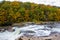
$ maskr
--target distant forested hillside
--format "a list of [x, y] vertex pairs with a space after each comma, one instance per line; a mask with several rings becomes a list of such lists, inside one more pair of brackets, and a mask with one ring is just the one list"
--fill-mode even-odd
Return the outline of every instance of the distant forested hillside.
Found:
[[8, 1], [4, 1], [0, 3], [0, 25], [9, 25], [13, 23], [26, 22], [34, 22], [47, 21], [60, 21], [60, 8], [47, 5], [39, 4], [32, 3], [26, 2], [25, 3], [21, 2], [15, 2], [17, 1], [11, 2]]

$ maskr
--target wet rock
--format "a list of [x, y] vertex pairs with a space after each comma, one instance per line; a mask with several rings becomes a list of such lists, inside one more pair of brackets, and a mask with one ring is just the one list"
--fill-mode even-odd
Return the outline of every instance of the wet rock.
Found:
[[11, 26], [10, 26], [6, 29], [10, 32], [13, 32], [13, 30]]
[[0, 32], [4, 32], [6, 30], [4, 29], [0, 29]]

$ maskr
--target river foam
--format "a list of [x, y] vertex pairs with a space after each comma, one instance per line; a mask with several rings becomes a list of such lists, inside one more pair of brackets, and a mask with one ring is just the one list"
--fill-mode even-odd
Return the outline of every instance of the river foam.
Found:
[[29, 26], [20, 27], [22, 28], [15, 27], [11, 28], [16, 30], [14, 32], [10, 32], [6, 30], [5, 32], [0, 32], [0, 40], [14, 40], [20, 37], [21, 36], [26, 36], [27, 34], [27, 36], [31, 35], [36, 36], [47, 36], [51, 35], [52, 32], [60, 33], [60, 28], [59, 27], [55, 27], [51, 28], [46, 26], [48, 25], [27, 25]]

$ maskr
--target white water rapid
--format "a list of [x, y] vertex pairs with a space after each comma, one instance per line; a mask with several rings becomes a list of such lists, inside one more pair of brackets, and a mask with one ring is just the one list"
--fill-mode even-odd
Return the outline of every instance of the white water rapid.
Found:
[[14, 32], [10, 32], [6, 30], [5, 32], [0, 32], [0, 40], [14, 40], [20, 37], [20, 36], [27, 35], [40, 36], [48, 36], [52, 33], [50, 32], [55, 32], [60, 33], [60, 28], [58, 27], [51, 28], [46, 26], [48, 25], [27, 25], [29, 26], [20, 27], [22, 28], [15, 27], [11, 28], [16, 30]]

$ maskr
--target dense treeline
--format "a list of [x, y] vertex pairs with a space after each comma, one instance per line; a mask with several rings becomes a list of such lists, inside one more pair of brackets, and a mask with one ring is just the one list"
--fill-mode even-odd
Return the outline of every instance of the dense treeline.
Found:
[[38, 4], [26, 2], [25, 3], [19, 2], [13, 1], [15, 2], [4, 1], [0, 3], [0, 25], [9, 25], [13, 23], [24, 22], [34, 22], [47, 21], [60, 21], [60, 8], [51, 6], [48, 5], [48, 6], [42, 4]]

